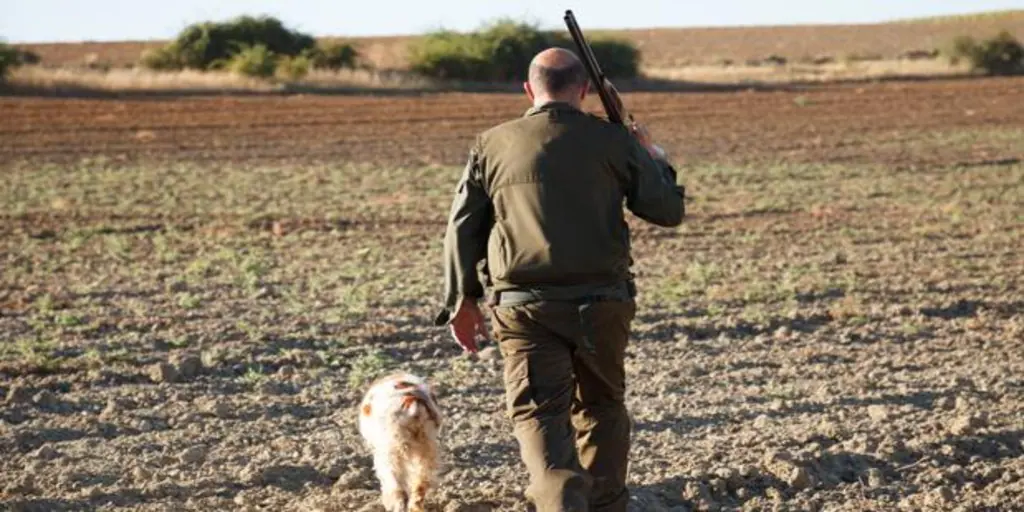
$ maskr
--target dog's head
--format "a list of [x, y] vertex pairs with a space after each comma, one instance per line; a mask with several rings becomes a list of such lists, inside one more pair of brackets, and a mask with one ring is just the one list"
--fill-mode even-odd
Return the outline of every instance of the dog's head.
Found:
[[436, 395], [431, 387], [423, 378], [407, 373], [396, 373], [377, 380], [369, 388], [360, 406], [360, 417], [364, 420], [375, 418], [405, 426], [427, 422], [432, 423], [435, 429], [439, 429], [443, 421]]

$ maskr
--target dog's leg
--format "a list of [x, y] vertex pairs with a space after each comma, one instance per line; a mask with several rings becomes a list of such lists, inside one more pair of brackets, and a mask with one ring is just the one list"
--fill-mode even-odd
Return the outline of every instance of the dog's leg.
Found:
[[[425, 508], [426, 497], [433, 484], [436, 470], [434, 461], [435, 453], [426, 454], [422, 453], [416, 455], [410, 462], [407, 472], [410, 477], [409, 488], [410, 493], [408, 512], [424, 512]], [[428, 450], [430, 453], [434, 450]]]
[[425, 512], [425, 508], [426, 496], [429, 489], [429, 485], [423, 482], [419, 482], [413, 487], [411, 496], [410, 496], [409, 501], [408, 512]]
[[406, 504], [408, 497], [399, 480], [399, 475], [395, 474], [394, 468], [392, 468], [388, 457], [384, 456], [375, 458], [374, 468], [381, 487], [381, 497], [383, 506], [387, 512], [407, 512], [406, 508]]

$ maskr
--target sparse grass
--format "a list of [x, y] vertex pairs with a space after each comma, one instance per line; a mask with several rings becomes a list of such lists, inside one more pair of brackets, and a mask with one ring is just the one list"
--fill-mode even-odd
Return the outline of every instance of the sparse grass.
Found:
[[27, 337], [19, 339], [13, 343], [14, 347], [12, 353], [16, 356], [18, 364], [25, 366], [34, 371], [39, 371], [46, 372], [58, 369], [61, 365], [61, 361], [51, 355], [54, 346], [54, 342], [48, 339], [37, 337]]
[[348, 372], [347, 382], [350, 387], [355, 388], [363, 386], [372, 380], [380, 376], [392, 366], [396, 363], [385, 353], [379, 350], [372, 349], [365, 352], [360, 356], [352, 360]]
[[83, 319], [75, 314], [67, 313], [63, 313], [55, 316], [54, 319], [54, 323], [59, 326], [64, 327], [74, 327], [79, 326], [84, 324]]
[[250, 386], [260, 384], [268, 379], [268, 375], [264, 373], [262, 366], [251, 366], [246, 369], [246, 372], [239, 379]]
[[179, 294], [177, 301], [178, 306], [184, 309], [189, 310], [197, 309], [202, 305], [202, 301], [201, 297], [195, 294], [189, 293], [185, 293]]

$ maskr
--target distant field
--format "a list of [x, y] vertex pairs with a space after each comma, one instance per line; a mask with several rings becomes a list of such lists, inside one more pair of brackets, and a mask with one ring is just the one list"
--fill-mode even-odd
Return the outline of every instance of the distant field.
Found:
[[[1024, 10], [995, 13], [924, 19], [876, 24], [715, 28], [667, 28], [605, 31], [601, 33], [635, 41], [643, 51], [645, 68], [668, 68], [704, 64], [719, 64], [727, 60], [741, 63], [774, 55], [796, 60], [827, 56], [839, 60], [867, 58], [894, 59], [908, 52], [942, 49], [956, 36], [964, 34], [987, 36], [1004, 29], [1024, 38]], [[22, 46], [38, 53], [48, 65], [82, 64], [90, 59], [117, 67], [132, 65], [145, 49], [162, 45], [163, 41], [127, 41], [36, 44], [27, 44]], [[377, 68], [398, 69], [406, 66], [406, 47], [412, 36], [353, 38], [368, 62]]]

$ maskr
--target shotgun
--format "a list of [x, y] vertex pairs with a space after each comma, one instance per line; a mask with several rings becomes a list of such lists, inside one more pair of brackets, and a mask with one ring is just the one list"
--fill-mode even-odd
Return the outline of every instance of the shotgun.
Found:
[[602, 71], [589, 44], [584, 37], [572, 11], [566, 10], [564, 20], [595, 90], [597, 91], [609, 121], [616, 124], [625, 124], [625, 119], [633, 120], [632, 116], [626, 112], [618, 92]]

